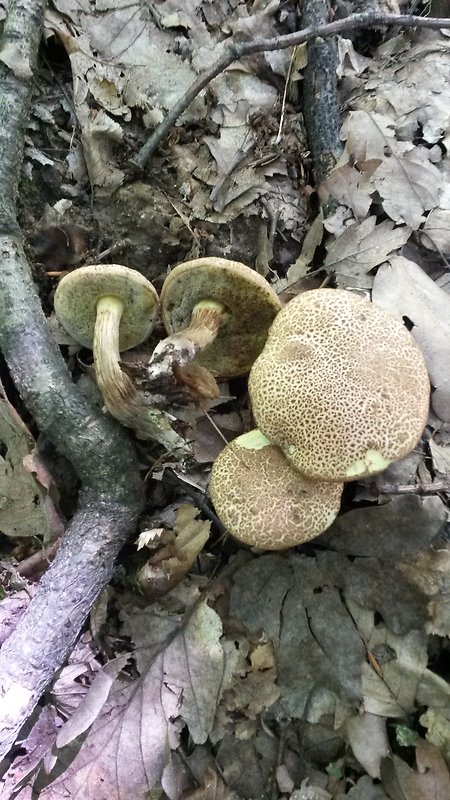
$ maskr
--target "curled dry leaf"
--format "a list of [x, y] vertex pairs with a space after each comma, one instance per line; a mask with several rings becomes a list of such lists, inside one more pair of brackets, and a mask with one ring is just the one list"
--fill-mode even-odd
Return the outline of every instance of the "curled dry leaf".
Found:
[[52, 485], [52, 478], [36, 454], [34, 440], [27, 428], [6, 398], [0, 385], [0, 441], [3, 445], [3, 454], [0, 458], [0, 530], [4, 535], [15, 538], [24, 537], [43, 537], [45, 542], [52, 541], [63, 533], [63, 524], [47, 490]]
[[448, 769], [442, 756], [438, 749], [425, 740], [420, 740], [416, 748], [416, 769], [412, 769], [407, 763], [397, 756], [383, 760], [381, 775], [381, 781], [389, 796], [393, 800], [402, 800], [406, 798], [410, 800], [447, 800], [450, 795], [450, 778]]
[[360, 222], [353, 223], [329, 246], [325, 264], [327, 271], [335, 273], [338, 286], [347, 286], [370, 287], [373, 280], [366, 274], [386, 260], [392, 252], [405, 244], [410, 235], [411, 231], [407, 226], [395, 227], [393, 222], [386, 220], [376, 226], [376, 216], [370, 216]]
[[152, 558], [140, 569], [137, 578], [139, 586], [147, 597], [157, 597], [167, 592], [182, 580], [192, 567], [198, 555], [203, 548], [209, 536], [211, 522], [195, 519], [200, 512], [196, 507], [184, 503], [177, 511], [175, 524], [173, 541], [156, 552]]

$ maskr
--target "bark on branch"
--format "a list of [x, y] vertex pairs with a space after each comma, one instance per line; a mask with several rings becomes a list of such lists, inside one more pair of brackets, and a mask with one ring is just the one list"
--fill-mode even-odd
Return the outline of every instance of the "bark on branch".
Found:
[[77, 391], [49, 331], [22, 247], [15, 206], [23, 151], [24, 133], [29, 113], [32, 75], [36, 70], [38, 47], [42, 31], [45, 0], [16, 0], [10, 6], [0, 44], [0, 228], [0, 346], [16, 386], [39, 427], [72, 462], [82, 483], [78, 510], [65, 534], [55, 560], [40, 582], [36, 594], [24, 616], [0, 651], [0, 759], [6, 754], [54, 673], [61, 665], [74, 643], [97, 595], [111, 576], [116, 555], [127, 537], [133, 530], [142, 505], [142, 489], [135, 452], [127, 433], [89, 404]]

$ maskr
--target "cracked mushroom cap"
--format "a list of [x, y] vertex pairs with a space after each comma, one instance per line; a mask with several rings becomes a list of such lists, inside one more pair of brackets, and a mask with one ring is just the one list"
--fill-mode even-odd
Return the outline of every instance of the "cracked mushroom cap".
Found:
[[121, 352], [136, 346], [147, 338], [154, 326], [158, 313], [158, 295], [152, 284], [137, 271], [121, 265], [110, 264], [81, 267], [63, 277], [56, 289], [54, 303], [56, 317], [67, 332], [79, 343], [85, 347], [92, 349], [98, 301], [102, 297], [108, 296], [119, 298], [123, 304], [123, 311], [120, 323], [119, 345]]
[[297, 296], [284, 307], [272, 325], [266, 346], [251, 370], [249, 388], [256, 423], [269, 439], [280, 446], [297, 469], [311, 480], [348, 481], [380, 473], [391, 463], [406, 456], [419, 441], [428, 417], [430, 386], [423, 356], [410, 333], [400, 322], [372, 303], [358, 295], [344, 290], [318, 289]]
[[217, 515], [231, 534], [245, 544], [263, 549], [278, 550], [298, 545], [317, 537], [331, 525], [339, 511], [342, 485], [330, 483], [309, 481], [296, 471], [277, 446], [271, 444], [258, 429], [235, 438], [219, 455], [213, 465], [209, 490]]
[[225, 305], [226, 315], [215, 340], [195, 359], [215, 375], [230, 377], [247, 373], [264, 346], [268, 329], [281, 307], [280, 300], [268, 282], [258, 273], [243, 263], [212, 257], [185, 262], [175, 267], [167, 277], [161, 291], [162, 319], [169, 335], [188, 327], [194, 307], [198, 302], [212, 300]]

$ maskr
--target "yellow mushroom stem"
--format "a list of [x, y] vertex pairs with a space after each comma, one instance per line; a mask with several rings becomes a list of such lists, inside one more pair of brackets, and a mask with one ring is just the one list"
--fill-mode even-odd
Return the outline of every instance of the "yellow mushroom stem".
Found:
[[171, 427], [167, 417], [161, 410], [151, 406], [136, 388], [130, 378], [123, 371], [120, 366], [119, 333], [124, 304], [117, 296], [105, 295], [98, 300], [96, 307], [97, 312], [94, 331], [93, 350], [96, 379], [106, 407], [109, 413], [125, 426], [134, 430], [139, 438], [157, 440], [168, 449], [186, 449], [186, 443]]
[[[185, 328], [167, 337], [155, 348], [154, 355], [160, 356], [169, 352], [173, 355], [173, 362], [182, 365], [192, 360], [200, 352], [214, 341], [221, 326], [227, 317], [227, 311], [224, 305], [217, 301], [208, 299], [197, 302], [193, 309], [189, 325]], [[185, 354], [188, 350], [189, 358]]]
[[[228, 312], [224, 304], [211, 299], [207, 299], [198, 302], [193, 308], [189, 325], [164, 339], [156, 346], [145, 368], [146, 377], [143, 385], [146, 391], [155, 392], [157, 388], [174, 377], [190, 386], [190, 380], [184, 381], [184, 368], [193, 363], [196, 356], [215, 340], [221, 326], [227, 320]], [[198, 394], [204, 397], [218, 397], [219, 391], [212, 374], [202, 368], [201, 380], [195, 383]], [[207, 390], [203, 392], [201, 386], [207, 386]]]
[[96, 379], [107, 409], [112, 415], [126, 426], [130, 426], [130, 406], [137, 392], [128, 376], [124, 374], [120, 366], [119, 337], [120, 322], [122, 317], [124, 306], [122, 301], [118, 297], [106, 295], [98, 300], [96, 308], [97, 312], [94, 331], [93, 350]]

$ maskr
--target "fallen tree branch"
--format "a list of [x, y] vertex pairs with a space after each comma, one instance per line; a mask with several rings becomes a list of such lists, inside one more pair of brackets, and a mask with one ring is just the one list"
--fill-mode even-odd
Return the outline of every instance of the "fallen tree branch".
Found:
[[42, 31], [45, 0], [16, 0], [10, 5], [0, 44], [0, 183], [2, 187], [0, 206], [0, 346], [16, 386], [39, 428], [72, 463], [82, 483], [78, 509], [64, 536], [56, 558], [42, 579], [26, 613], [0, 651], [0, 759], [7, 753], [55, 672], [60, 667], [75, 641], [94, 601], [111, 576], [115, 559], [121, 546], [133, 530], [142, 505], [142, 488], [135, 452], [127, 433], [93, 407], [77, 392], [48, 328], [24, 253], [15, 208], [23, 150], [24, 134], [30, 107], [30, 77], [37, 69], [37, 53]]
[[253, 40], [246, 42], [229, 44], [221, 57], [206, 70], [198, 76], [185, 93], [175, 104], [145, 144], [131, 160], [131, 164], [142, 170], [160, 143], [167, 135], [177, 120], [204, 88], [230, 65], [242, 58], [258, 52], [286, 49], [315, 39], [319, 37], [324, 38], [363, 28], [375, 27], [422, 27], [436, 29], [450, 29], [450, 19], [425, 17], [410, 15], [398, 15], [368, 12], [353, 15], [331, 23], [310, 26], [300, 31], [270, 39]]
[[[308, 58], [303, 77], [303, 114], [309, 151], [311, 155], [315, 184], [320, 185], [329, 175], [336, 165], [343, 150], [343, 144], [340, 138], [341, 118], [339, 105], [337, 71], [338, 61], [338, 50], [336, 37], [320, 37], [308, 43]], [[302, 13], [302, 24], [309, 27], [325, 24], [329, 14], [329, 0], [305, 0]], [[328, 215], [324, 208], [324, 216]]]

